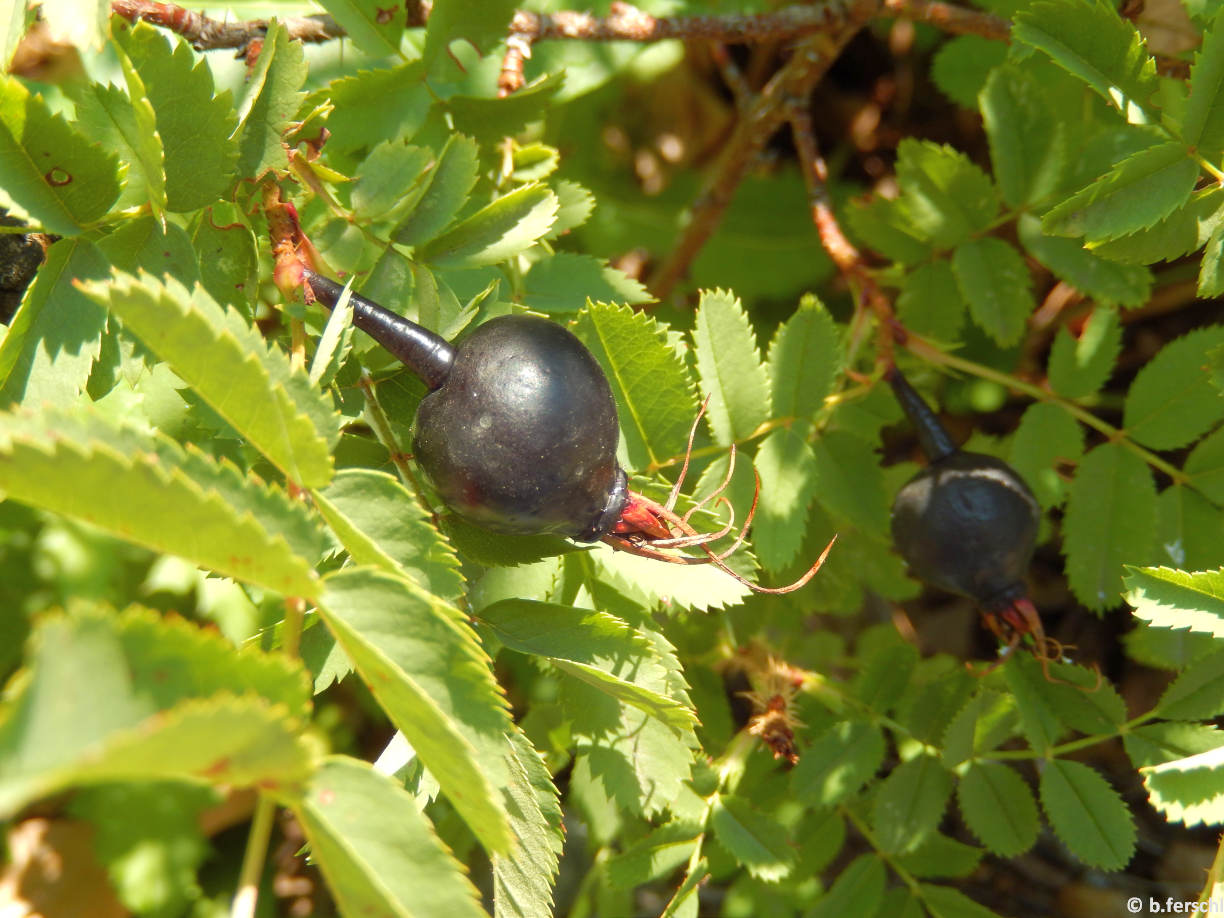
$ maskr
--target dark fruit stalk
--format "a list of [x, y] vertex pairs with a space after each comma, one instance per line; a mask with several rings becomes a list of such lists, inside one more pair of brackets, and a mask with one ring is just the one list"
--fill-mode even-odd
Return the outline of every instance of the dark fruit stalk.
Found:
[[[353, 324], [373, 338], [410, 369], [432, 390], [439, 388], [448, 376], [454, 359], [454, 350], [449, 343], [438, 335], [351, 291], [349, 301], [353, 309]], [[316, 300], [330, 309], [338, 302], [344, 286], [305, 268], [302, 275], [310, 287]]]

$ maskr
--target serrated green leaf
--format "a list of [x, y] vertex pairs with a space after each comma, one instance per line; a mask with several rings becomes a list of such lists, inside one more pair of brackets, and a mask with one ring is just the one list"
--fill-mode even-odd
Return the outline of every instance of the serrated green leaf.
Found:
[[918, 653], [912, 645], [902, 642], [895, 642], [867, 655], [863, 667], [855, 679], [853, 689], [855, 694], [867, 708], [881, 715], [889, 713], [906, 692], [918, 661]]
[[230, 92], [215, 94], [211, 70], [204, 60], [197, 61], [185, 41], [177, 40], [172, 48], [162, 32], [142, 21], [133, 27], [124, 23], [114, 30], [113, 37], [126, 54], [141, 79], [154, 112], [164, 154], [167, 209], [173, 212], [188, 212], [215, 202], [233, 181], [237, 146], [232, 136], [236, 121]]
[[585, 305], [588, 297], [596, 301], [635, 305], [652, 301], [653, 297], [641, 284], [595, 256], [566, 252], [558, 252], [535, 263], [526, 276], [522, 303], [529, 308], [557, 316], [576, 313]]
[[492, 852], [506, 852], [512, 843], [505, 805], [498, 789], [507, 786], [505, 753], [510, 722], [503, 693], [491, 674], [490, 662], [462, 614], [402, 578], [372, 569], [347, 569], [327, 578], [319, 612], [394, 725], [402, 732], [475, 835]]
[[36, 406], [44, 402], [61, 405], [69, 404], [76, 400], [88, 381], [91, 369], [101, 350], [101, 336], [106, 323], [106, 313], [81, 293], [73, 284], [77, 279], [104, 278], [108, 272], [106, 261], [95, 245], [81, 239], [63, 239], [51, 246], [0, 344], [0, 405], [22, 404]]
[[559, 200], [559, 204], [556, 219], [548, 232], [543, 238], [548, 241], [562, 236], [585, 223], [594, 209], [595, 203], [593, 194], [581, 185], [575, 182], [563, 179], [553, 183], [552, 187]]
[[1124, 159], [1108, 173], [1056, 205], [1042, 219], [1042, 230], [1053, 235], [1084, 237], [1089, 244], [1108, 242], [1152, 227], [1184, 205], [1191, 196], [1200, 168], [1187, 154], [1184, 146], [1176, 141], [1168, 141], [1147, 148]]
[[1224, 428], [1207, 436], [1196, 445], [1186, 460], [1184, 470], [1190, 477], [1190, 485], [1217, 504], [1224, 504]]
[[575, 743], [575, 778], [580, 774], [580, 766], [588, 772], [588, 780], [599, 785], [610, 801], [622, 811], [650, 818], [675, 804], [690, 777], [694, 753], [690, 743], [658, 720], [634, 708], [619, 704], [619, 716], [609, 721], [587, 716], [597, 710], [591, 703], [595, 691], [567, 676], [562, 689], [569, 710], [575, 711], [574, 731]]
[[1006, 55], [1006, 46], [999, 42], [973, 35], [960, 35], [952, 38], [942, 44], [931, 62], [931, 76], [937, 86], [947, 97], [960, 106], [971, 110], [976, 108], [978, 95], [992, 70], [1004, 62]]
[[28, 801], [71, 785], [101, 781], [184, 778], [222, 784], [288, 786], [308, 776], [318, 750], [304, 733], [300, 718], [308, 712], [308, 688], [300, 672], [282, 659], [251, 652], [237, 653], [222, 639], [182, 622], [161, 620], [155, 613], [135, 608], [122, 614], [81, 606], [72, 615], [53, 614], [41, 619], [31, 640], [27, 674], [13, 693], [0, 724], [0, 812], [7, 818]]
[[405, 918], [423, 915], [447, 915], [456, 918], [481, 918], [480, 898], [462, 866], [439, 839], [415, 799], [394, 781], [374, 771], [366, 763], [344, 756], [331, 756], [325, 761], [300, 797], [289, 800], [310, 844], [313, 856], [343, 914], [363, 914]]
[[912, 851], [934, 831], [943, 815], [953, 786], [952, 777], [942, 766], [937, 756], [920, 754], [896, 767], [882, 783], [873, 803], [872, 821], [876, 839], [882, 851], [899, 854]]
[[1213, 725], [1177, 722], [1145, 724], [1127, 732], [1123, 739], [1127, 754], [1135, 768], [1139, 769], [1195, 755], [1224, 745], [1224, 732]]
[[1224, 325], [1217, 325], [1191, 332], [1166, 344], [1139, 372], [1127, 392], [1123, 418], [1127, 434], [1136, 441], [1154, 449], [1174, 449], [1188, 444], [1215, 426], [1224, 416], [1224, 398], [1211, 383], [1207, 366], [1209, 350], [1224, 343]]
[[519, 729], [510, 733], [512, 749], [508, 751], [510, 779], [506, 795], [511, 827], [517, 841], [512, 853], [493, 857], [494, 918], [533, 918], [551, 913], [553, 908], [552, 885], [556, 878], [564, 837], [563, 816], [556, 789], [544, 761]]
[[118, 154], [127, 167], [122, 190], [116, 204], [119, 209], [148, 203], [152, 214], [160, 219], [166, 207], [164, 159], [160, 136], [156, 132], [155, 116], [139, 76], [124, 55], [119, 54], [128, 87], [128, 95], [116, 86], [91, 82], [65, 88], [74, 100], [77, 129], [107, 149]]
[[1191, 70], [1188, 96], [1180, 134], [1182, 141], [1209, 161], [1217, 161], [1224, 150], [1224, 12], [1217, 14], [1210, 28], [1205, 33]]
[[1118, 444], [1106, 443], [1091, 450], [1080, 462], [1069, 491], [1063, 529], [1069, 583], [1077, 598], [1092, 610], [1103, 610], [1117, 604], [1121, 590], [1122, 564], [1143, 564], [1151, 551], [1155, 524], [1156, 498], [1151, 472], [1141, 458]]
[[820, 437], [811, 447], [815, 458], [817, 500], [834, 515], [848, 520], [868, 533], [885, 533], [888, 529], [889, 500], [880, 466], [872, 444], [849, 433], [830, 431]]
[[41, 96], [33, 95], [13, 77], [3, 77], [0, 87], [0, 201], [13, 203], [49, 232], [74, 236], [107, 213], [120, 194], [120, 162], [117, 156], [75, 130], [61, 117], [52, 113]]
[[[351, 199], [354, 215], [370, 220], [399, 215], [416, 204], [424, 188], [433, 176], [430, 166], [434, 159], [433, 150], [408, 144], [402, 139], [386, 139], [373, 147], [362, 163], [352, 187]], [[384, 302], [365, 287], [366, 291], [379, 302]], [[398, 255], [394, 249], [387, 249], [388, 253]]]
[[952, 258], [952, 266], [962, 298], [969, 306], [969, 311], [976, 324], [1001, 346], [1016, 344], [1023, 334], [1027, 318], [1034, 308], [1030, 274], [1021, 255], [1005, 241], [992, 237], [984, 237], [965, 242], [957, 247]]
[[307, 102], [335, 106], [328, 116], [329, 150], [350, 151], [373, 148], [382, 141], [411, 138], [422, 125], [434, 99], [423, 79], [424, 74], [421, 62], [416, 61], [396, 67], [365, 70], [334, 80], [310, 96]]
[[453, 41], [461, 39], [470, 43], [483, 55], [491, 53], [495, 45], [505, 37], [510, 19], [516, 7], [514, 0], [487, 0], [476, 9], [446, 6], [439, 8], [438, 15], [429, 15], [424, 52], [424, 60], [432, 75], [437, 70], [440, 60], [447, 52]]
[[842, 870], [828, 890], [807, 913], [808, 918], [842, 918], [849, 915], [875, 915], [884, 898], [886, 873], [884, 865], [877, 854], [861, 854]]
[[1085, 248], [1076, 240], [1046, 235], [1041, 230], [1040, 220], [1027, 214], [1021, 216], [1017, 224], [1019, 237], [1026, 250], [1062, 280], [1098, 302], [1107, 305], [1119, 305], [1130, 308], [1141, 306], [1149, 299], [1153, 280], [1150, 270], [1142, 266], [1120, 264], [1104, 258]]
[[1012, 30], [1012, 39], [1042, 51], [1070, 73], [1082, 80], [1132, 122], [1146, 123], [1152, 95], [1158, 84], [1154, 61], [1147, 53], [1142, 37], [1134, 26], [1120, 17], [1114, 8], [1101, 0], [1079, 2], [1042, 0], [1029, 6], [1016, 17]]
[[1095, 252], [1106, 258], [1129, 264], [1153, 264], [1159, 261], [1176, 259], [1207, 244], [1211, 236], [1224, 221], [1224, 189], [1214, 185], [1193, 193], [1188, 203], [1148, 229], [1093, 246]]
[[1047, 89], [1033, 72], [1020, 66], [1006, 65], [995, 69], [988, 78], [978, 99], [989, 143], [994, 174], [1006, 203], [1013, 207], [1043, 199], [1057, 187], [1067, 166], [1069, 150], [1067, 126], [1052, 117]]
[[779, 327], [769, 347], [767, 367], [773, 399], [773, 416], [811, 419], [824, 406], [824, 401], [833, 390], [843, 363], [841, 336], [838, 327], [822, 303], [814, 297], [805, 296], [796, 312]]
[[322, 0], [321, 5], [339, 24], [358, 49], [375, 59], [402, 56], [400, 46], [406, 23], [406, 17], [403, 11], [380, 7], [378, 0]]
[[1204, 247], [1196, 291], [1197, 296], [1204, 299], [1215, 298], [1224, 293], [1224, 233], [1218, 225], [1208, 238]]
[[1079, 860], [1087, 865], [1107, 870], [1121, 870], [1130, 860], [1135, 850], [1136, 832], [1132, 816], [1116, 790], [1097, 772], [1084, 764], [1055, 758], [1047, 761], [1040, 778], [1040, 796], [1047, 818], [1059, 837]]
[[931, 246], [920, 237], [909, 216], [902, 208], [899, 201], [876, 196], [866, 201], [854, 201], [846, 213], [846, 222], [852, 233], [867, 246], [888, 258], [903, 264], [914, 264], [925, 260], [930, 256]]
[[228, 202], [220, 202], [200, 212], [191, 228], [191, 241], [197, 255], [201, 283], [217, 303], [237, 309], [244, 314], [249, 314], [258, 286], [258, 254], [255, 236], [239, 208]]
[[554, 221], [559, 205], [558, 199], [545, 185], [531, 184], [512, 191], [489, 204], [421, 247], [418, 253], [421, 259], [437, 268], [466, 268], [498, 263], [524, 251], [546, 234]]
[[1039, 825], [1037, 805], [1030, 787], [1012, 767], [997, 762], [974, 762], [961, 777], [957, 790], [959, 807], [967, 825], [989, 850], [1004, 857], [1013, 857], [1029, 850], [1036, 842]]
[[1095, 670], [1070, 664], [1052, 663], [1048, 665], [1049, 677], [1035, 659], [1027, 656], [1016, 661], [1010, 668], [1008, 682], [1013, 686], [1026, 682], [1025, 692], [1056, 718], [1058, 722], [1086, 734], [1106, 734], [1117, 730], [1126, 718], [1126, 705], [1112, 685], [1103, 681]]
[[[70, 819], [87, 821], [92, 829], [92, 846], [107, 873], [118, 898], [133, 913], [170, 915], [187, 911], [198, 895], [197, 872], [212, 850], [204, 832], [201, 816], [222, 799], [216, 789], [172, 781], [150, 781], [139, 783], [111, 783], [75, 790], [66, 809]], [[132, 813], [140, 813], [140, 820], [131, 819]]]
[[368, 469], [340, 470], [325, 490], [312, 492], [316, 507], [348, 551], [354, 564], [374, 565], [391, 573], [405, 575], [434, 595], [447, 599], [457, 599], [463, 590], [464, 583], [458, 560], [449, 545], [429, 523], [424, 509], [399, 481], [387, 474]]
[[1148, 791], [1150, 803], [1170, 821], [1183, 822], [1187, 827], [1199, 824], [1217, 825], [1224, 822], [1224, 784], [1221, 780], [1221, 770], [1224, 766], [1224, 750], [1218, 748], [1142, 769], [1145, 787]]
[[283, 137], [290, 120], [296, 115], [304, 95], [300, 90], [306, 79], [307, 69], [301, 42], [291, 40], [283, 24], [273, 22], [265, 35], [259, 56], [247, 79], [242, 100], [238, 106], [239, 125], [235, 130], [238, 152], [235, 169], [238, 176], [257, 180], [268, 169], [285, 169], [289, 163]]
[[754, 803], [745, 798], [728, 795], [718, 795], [710, 812], [710, 825], [719, 841], [739, 864], [747, 869], [750, 875], [767, 882], [775, 882], [789, 875], [795, 864], [794, 850], [788, 845], [785, 830], [778, 822], [755, 807]]
[[793, 428], [783, 428], [771, 432], [762, 443], [753, 462], [764, 483], [752, 528], [753, 544], [764, 568], [777, 573], [794, 560], [805, 538], [809, 505], [815, 496], [816, 486], [815, 458], [800, 432]]
[[897, 865], [914, 876], [928, 878], [937, 877], [941, 878], [966, 877], [974, 873], [981, 861], [984, 853], [982, 849], [960, 842], [937, 832], [930, 835], [913, 851], [898, 857]]
[[154, 275], [172, 277], [188, 287], [199, 280], [199, 269], [195, 251], [186, 231], [174, 223], [163, 223], [151, 216], [146, 215], [127, 220], [97, 241], [98, 248], [113, 268], [132, 273], [142, 270]]
[[955, 342], [959, 337], [967, 307], [949, 260], [941, 258], [919, 266], [905, 275], [897, 302], [897, 317], [907, 329], [942, 342]]
[[926, 884], [919, 884], [922, 900], [931, 918], [1000, 918], [996, 913], [974, 901], [962, 892], [954, 887]]
[[506, 647], [521, 653], [545, 657], [561, 670], [626, 704], [633, 706], [681, 732], [691, 731], [697, 720], [690, 707], [666, 695], [668, 672], [655, 655], [650, 641], [623, 621], [610, 614], [551, 603], [509, 598], [480, 609], [479, 618]]
[[845, 720], [832, 727], [801, 752], [800, 761], [791, 774], [790, 783], [796, 798], [813, 806], [830, 807], [850, 798], [874, 775], [882, 763], [885, 751], [885, 741], [879, 727], [865, 721]]
[[1020, 723], [1024, 733], [1033, 749], [1045, 754], [1068, 730], [1051, 703], [1047, 690], [1048, 682], [1039, 670], [1036, 674], [1016, 655], [1002, 670], [1020, 716]]
[[1204, 655], [1214, 648], [1214, 638], [1207, 634], [1153, 627], [1139, 620], [1134, 628], [1123, 637], [1127, 654], [1131, 659], [1153, 668], [1177, 671], [1196, 658]]
[[308, 372], [308, 378], [312, 386], [330, 386], [351, 352], [354, 330], [352, 325], [353, 305], [350, 296], [343, 293], [327, 317], [322, 333], [318, 339]]
[[391, 239], [402, 244], [416, 246], [433, 239], [450, 224], [468, 198], [477, 177], [478, 149], [475, 141], [460, 134], [451, 134], [432, 168], [419, 179], [419, 187], [410, 193], [414, 203], [391, 233]]
[[950, 659], [934, 658], [918, 665], [913, 676], [913, 690], [904, 694], [895, 710], [895, 717], [917, 740], [935, 745], [940, 743], [950, 724], [963, 708], [965, 698], [973, 694], [976, 687], [973, 676], [963, 667], [955, 666]]
[[1216, 637], [1224, 637], [1224, 570], [1191, 572], [1162, 567], [1132, 568], [1123, 578], [1127, 590], [1126, 600], [1134, 609], [1134, 614], [1154, 626], [1165, 628], [1182, 629], [1211, 634]]
[[1076, 338], [1065, 328], [1060, 332], [1051, 349], [1048, 369], [1050, 384], [1057, 393], [1067, 398], [1083, 398], [1093, 395], [1101, 389], [1112, 373], [1116, 359], [1121, 349], [1122, 335], [1120, 323], [1116, 311], [1099, 307], [1093, 312]]
[[641, 469], [681, 453], [696, 412], [692, 383], [684, 363], [666, 338], [666, 330], [648, 315], [614, 304], [589, 303], [580, 314], [572, 330], [594, 354], [607, 375], [617, 402], [619, 419], [629, 468]]
[[752, 326], [738, 298], [726, 291], [702, 291], [693, 334], [697, 368], [702, 391], [710, 398], [706, 417], [716, 442], [726, 445], [747, 438], [769, 416], [770, 394], [768, 377], [759, 354]]
[[1059, 506], [1066, 497], [1066, 485], [1059, 473], [1059, 463], [1075, 463], [1084, 453], [1084, 433], [1079, 423], [1058, 405], [1047, 402], [1036, 402], [1027, 408], [1011, 441], [1009, 462], [1030, 486], [1042, 507], [1047, 509]]
[[1000, 207], [998, 193], [987, 175], [962, 153], [948, 146], [907, 138], [898, 146], [897, 179], [902, 192], [898, 202], [921, 237], [939, 248], [951, 248], [989, 227]]
[[116, 274], [108, 285], [95, 281], [81, 287], [90, 298], [109, 309], [205, 401], [292, 480], [308, 487], [323, 487], [332, 476], [331, 447], [338, 437], [338, 418], [328, 399], [311, 387], [305, 373], [292, 369], [286, 355], [272, 347], [236, 313], [223, 309], [200, 287], [189, 290], [173, 278], [162, 281], [146, 275]]
[[[750, 594], [749, 588], [712, 565], [706, 564], [669, 566], [665, 576], [661, 576], [659, 561], [600, 546], [589, 554], [601, 578], [648, 609], [662, 604], [672, 609], [708, 610], [737, 605]], [[747, 557], [741, 548], [735, 558]]]
[[473, 525], [452, 514], [441, 517], [440, 528], [459, 554], [482, 565], [491, 567], [524, 565], [559, 555], [583, 550], [570, 541], [556, 536], [507, 534], [495, 533]]
[[1218, 537], [1223, 520], [1220, 509], [1197, 490], [1189, 486], [1174, 485], [1159, 493], [1157, 504], [1157, 559], [1187, 570], [1204, 570], [1219, 562]]
[[12, 61], [14, 52], [24, 36], [29, 25], [26, 3], [22, 0], [4, 0], [0, 5], [0, 69], [7, 71]]
[[471, 134], [483, 142], [491, 144], [521, 134], [530, 123], [542, 120], [564, 82], [564, 73], [553, 72], [536, 79], [505, 97], [494, 98], [484, 95], [471, 96], [455, 95], [446, 100], [446, 106], [456, 130]]
[[1204, 657], [1195, 660], [1183, 671], [1165, 691], [1157, 706], [1162, 717], [1171, 720], [1206, 720], [1214, 717], [1224, 710], [1224, 650], [1216, 650]]
[[989, 690], [982, 690], [967, 702], [949, 723], [944, 735], [942, 756], [946, 768], [953, 769], [965, 761], [989, 753], [1015, 733], [1019, 719], [1016, 702], [1010, 695]]
[[693, 824], [676, 821], [663, 825], [607, 861], [604, 869], [609, 882], [615, 887], [628, 888], [663, 878], [688, 860], [696, 846], [701, 829]]
[[186, 451], [165, 435], [144, 433], [130, 424], [118, 425], [95, 413], [46, 411], [36, 414], [0, 414], [0, 452], [8, 458], [0, 466], [0, 488], [11, 498], [92, 523], [130, 541], [182, 557], [197, 565], [286, 594], [313, 598], [319, 590], [312, 566], [321, 549], [317, 531], [301, 507], [290, 502], [283, 493], [199, 453]]

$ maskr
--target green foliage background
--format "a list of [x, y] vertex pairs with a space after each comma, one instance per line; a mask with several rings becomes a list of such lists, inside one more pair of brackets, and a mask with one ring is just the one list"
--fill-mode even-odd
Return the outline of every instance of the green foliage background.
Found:
[[[902, 415], [879, 376], [872, 315], [853, 309], [817, 239], [794, 163], [763, 168], [747, 179], [676, 301], [650, 309], [650, 292], [607, 260], [637, 248], [658, 259], [673, 245], [700, 177], [685, 163], [656, 194], [643, 194], [608, 132], [633, 133], [632, 102], [683, 71], [681, 45], [539, 43], [523, 90], [499, 100], [494, 88], [512, 3], [437, 4], [426, 28], [408, 29], [364, 0], [322, 3], [350, 38], [306, 49], [274, 23], [248, 68], [149, 25], [108, 18], [108, 4], [44, 3], [42, 19], [80, 43], [84, 71], [54, 84], [5, 76], [0, 95], [0, 199], [54, 242], [0, 344], [0, 596], [0, 672], [10, 675], [0, 712], [0, 820], [48, 807], [97, 825], [96, 850], [122, 903], [140, 915], [222, 914], [239, 879], [238, 855], [206, 837], [196, 816], [241, 787], [289, 811], [329, 891], [314, 904], [347, 915], [551, 915], [728, 915], [991, 915], [957, 887], [987, 855], [1022, 856], [1048, 827], [1084, 867], [1121, 872], [1136, 853], [1134, 814], [1105, 775], [1071, 754], [1120, 737], [1158, 813], [1185, 826], [1224, 824], [1223, 737], [1212, 721], [1224, 712], [1224, 325], [1204, 323], [1167, 343], [1129, 379], [1118, 373], [1127, 313], [1151, 301], [1159, 261], [1194, 273], [1200, 298], [1224, 294], [1224, 14], [1192, 4], [1202, 41], [1185, 79], [1160, 75], [1136, 28], [1098, 0], [1041, 0], [1012, 9], [1011, 45], [925, 33], [940, 91], [982, 117], [990, 161], [914, 136], [897, 146], [893, 197], [834, 183], [837, 210], [911, 337], [896, 359], [934, 401], [964, 414], [1012, 400], [1024, 409], [1007, 435], [971, 441], [1021, 470], [1046, 511], [1042, 542], [1061, 554], [1074, 600], [1099, 615], [1133, 607], [1130, 658], [1173, 675], [1155, 706], [1136, 712], [1082, 663], [1040, 664], [1021, 652], [978, 679], [947, 653], [924, 657], [890, 625], [868, 623], [865, 608], [919, 597], [887, 535], [890, 498], [917, 466], [882, 459]], [[757, 596], [713, 567], [678, 567], [549, 538], [495, 537], [445, 515], [401, 458], [422, 386], [337, 313], [282, 300], [272, 282], [265, 195], [275, 186], [294, 206], [319, 256], [366, 295], [451, 338], [508, 311], [535, 310], [571, 327], [605, 367], [621, 413], [621, 459], [638, 488], [667, 493], [702, 395], [710, 397], [683, 500], [711, 493], [740, 452], [728, 493], [737, 509], [751, 503], [753, 466], [764, 484], [741, 573], [771, 584], [792, 580], [838, 535], [827, 564], [806, 588], [787, 596]], [[1077, 289], [1091, 307], [1055, 336], [1037, 376], [1020, 371], [1041, 288], [1052, 277]], [[796, 734], [798, 764], [776, 759], [738, 708], [737, 686]], [[26, 27], [33, 14], [10, 2], [7, 19]], [[651, 12], [710, 12], [674, 3]]]

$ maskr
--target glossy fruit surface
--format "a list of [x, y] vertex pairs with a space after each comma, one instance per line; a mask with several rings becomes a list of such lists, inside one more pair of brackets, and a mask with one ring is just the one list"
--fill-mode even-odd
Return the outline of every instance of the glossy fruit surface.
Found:
[[1025, 594], [1024, 577], [1034, 550], [1041, 510], [1027, 485], [1011, 467], [995, 457], [956, 450], [923, 469], [900, 490], [893, 504], [891, 527], [895, 545], [916, 577], [937, 587], [975, 599], [987, 612], [1004, 607]]
[[615, 461], [619, 432], [615, 404], [603, 370], [582, 343], [567, 330], [543, 318], [518, 315], [498, 317], [480, 326], [457, 347], [448, 376], [419, 405], [413, 446], [415, 458], [444, 502], [460, 515], [484, 527], [505, 532], [560, 534], [584, 541], [600, 539], [616, 523], [626, 499], [626, 477]]

